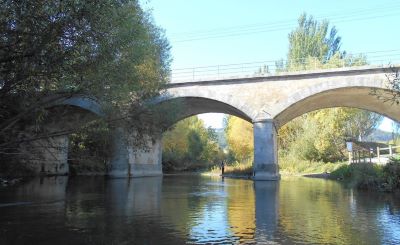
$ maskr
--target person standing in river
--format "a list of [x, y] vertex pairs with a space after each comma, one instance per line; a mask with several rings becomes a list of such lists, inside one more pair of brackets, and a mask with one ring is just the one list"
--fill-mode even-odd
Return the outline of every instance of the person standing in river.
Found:
[[220, 165], [221, 171], [221, 175], [224, 175], [224, 167], [225, 165], [224, 160], [222, 160]]

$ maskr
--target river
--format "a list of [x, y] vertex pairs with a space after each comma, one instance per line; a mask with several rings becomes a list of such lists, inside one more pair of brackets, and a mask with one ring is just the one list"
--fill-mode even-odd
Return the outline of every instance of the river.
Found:
[[197, 244], [368, 244], [400, 244], [400, 197], [393, 194], [387, 194], [357, 191], [345, 188], [335, 181], [306, 178], [285, 178], [277, 182], [255, 182], [247, 180], [187, 175], [126, 179], [107, 179], [100, 177], [51, 177], [32, 180], [19, 186], [0, 189], [0, 244]]

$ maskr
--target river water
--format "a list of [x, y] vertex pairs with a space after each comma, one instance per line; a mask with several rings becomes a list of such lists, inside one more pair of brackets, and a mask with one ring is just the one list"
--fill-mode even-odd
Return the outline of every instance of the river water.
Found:
[[392, 194], [380, 194], [368, 192], [359, 192], [342, 187], [339, 183], [327, 180], [303, 178], [285, 178], [278, 182], [254, 182], [247, 180], [192, 176], [166, 176], [160, 177], [125, 179], [108, 179], [96, 177], [56, 177], [36, 179], [19, 186], [0, 190], [0, 244], [196, 244], [363, 244], [400, 244], [400, 197]]

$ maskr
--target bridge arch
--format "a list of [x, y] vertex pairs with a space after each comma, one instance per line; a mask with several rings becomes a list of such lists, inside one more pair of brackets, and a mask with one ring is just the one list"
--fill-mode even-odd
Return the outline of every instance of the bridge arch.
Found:
[[106, 115], [105, 114], [99, 102], [94, 98], [86, 96], [80, 95], [76, 95], [78, 96], [73, 96], [68, 98], [57, 100], [54, 104], [53, 102], [52, 106], [62, 106], [64, 105], [69, 106], [73, 106], [92, 113], [100, 117], [104, 117]]
[[[192, 116], [205, 113], [220, 113], [232, 115], [238, 117], [251, 123], [252, 121], [251, 117], [243, 111], [239, 109], [234, 106], [220, 100], [212, 99], [206, 97], [194, 96], [178, 96], [174, 97], [164, 97], [152, 103], [157, 107], [162, 107], [177, 106], [178, 108], [176, 117], [172, 121], [168, 123], [167, 128], [171, 126], [177, 122], [189, 117]], [[160, 113], [163, 113], [162, 109]]]
[[274, 120], [278, 127], [283, 125], [295, 118], [306, 113], [320, 109], [339, 107], [346, 107], [362, 109], [378, 113], [396, 121], [400, 121], [400, 107], [389, 102], [385, 103], [370, 92], [374, 90], [384, 93], [388, 91], [383, 85], [381, 81], [371, 81], [365, 82], [358, 84], [355, 81], [351, 86], [344, 84], [331, 84], [327, 83], [305, 89], [292, 94], [285, 103], [277, 105], [277, 113], [274, 117]]
[[[105, 117], [105, 114], [97, 100], [88, 96], [82, 95], [77, 95], [65, 98], [60, 98], [56, 95], [43, 99], [49, 103], [45, 108], [48, 112], [43, 122], [44, 126], [41, 130], [38, 139], [26, 141], [19, 146], [22, 153], [21, 160], [27, 162], [34, 173], [39, 174], [54, 174], [61, 175], [68, 174], [69, 170], [69, 156], [70, 152], [69, 147], [69, 137], [70, 133], [76, 130], [77, 126], [90, 122], [99, 118]], [[31, 125], [27, 125], [26, 134], [28, 138], [33, 137], [35, 139], [36, 135], [32, 135]]]

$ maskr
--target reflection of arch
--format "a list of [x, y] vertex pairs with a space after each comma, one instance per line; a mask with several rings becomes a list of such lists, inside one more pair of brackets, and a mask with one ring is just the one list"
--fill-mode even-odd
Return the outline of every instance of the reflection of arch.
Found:
[[[371, 89], [377, 87], [358, 86], [353, 87], [344, 87], [325, 90], [314, 93], [309, 93], [313, 91], [302, 91], [291, 96], [292, 100], [291, 103], [287, 103], [283, 109], [274, 117], [280, 126], [301, 115], [308, 112], [320, 109], [335, 107], [349, 107], [363, 109], [378, 113], [400, 122], [400, 106], [394, 105], [390, 103], [381, 101], [375, 96], [371, 94]], [[381, 87], [380, 90], [384, 91]]]
[[223, 102], [216, 100], [203, 97], [177, 97], [173, 98], [167, 98], [154, 104], [161, 106], [166, 106], [168, 109], [168, 105], [174, 106], [174, 103], [181, 108], [180, 109], [177, 116], [173, 122], [171, 122], [171, 125], [185, 118], [199, 114], [206, 113], [221, 113], [233, 115], [243, 119], [251, 123], [251, 118], [247, 114], [233, 106]]

